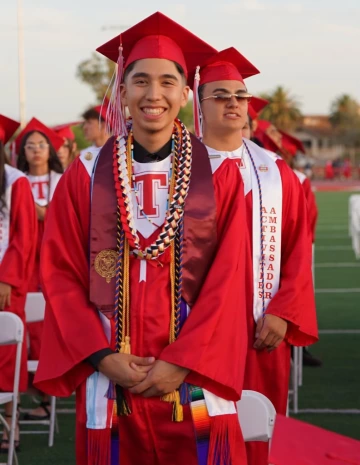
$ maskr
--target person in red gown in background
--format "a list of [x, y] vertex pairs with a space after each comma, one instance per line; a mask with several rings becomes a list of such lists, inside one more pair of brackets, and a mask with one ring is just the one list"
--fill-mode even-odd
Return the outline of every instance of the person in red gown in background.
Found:
[[80, 124], [75, 122], [73, 123], [69, 123], [56, 126], [52, 128], [53, 130], [58, 136], [63, 138], [63, 143], [61, 147], [57, 151], [57, 155], [60, 161], [64, 171], [65, 171], [78, 155], [77, 146], [74, 133], [71, 127]]
[[[114, 114], [112, 127], [119, 136], [110, 138], [97, 156], [80, 155], [62, 177], [50, 207], [42, 254], [42, 278], [47, 306], [40, 362], [35, 381], [38, 388], [58, 396], [67, 396], [77, 390], [77, 465], [183, 465], [246, 465], [245, 448], [234, 403], [241, 395], [247, 344], [245, 304], [245, 253], [247, 245], [245, 202], [241, 178], [237, 166], [225, 160], [213, 178], [206, 148], [176, 119], [179, 109], [187, 104], [189, 89], [186, 83], [187, 70], [195, 68], [196, 62], [216, 52], [213, 48], [161, 13], [156, 13], [98, 49], [101, 53], [120, 64], [111, 109]], [[123, 113], [119, 104], [128, 106], [132, 118], [125, 134]], [[121, 87], [121, 98], [115, 91]], [[124, 60], [125, 75], [121, 77]]]
[[[279, 413], [286, 414], [290, 371], [291, 345], [305, 346], [317, 340], [317, 326], [311, 268], [311, 248], [307, 222], [306, 200], [298, 179], [284, 161], [259, 147], [253, 141], [242, 139], [242, 129], [246, 123], [248, 107], [246, 101], [250, 96], [243, 81], [249, 70], [240, 54], [229, 49], [220, 52], [200, 67], [198, 92], [203, 121], [203, 141], [207, 147], [213, 170], [224, 158], [238, 166], [244, 182], [247, 213], [247, 226], [252, 248], [248, 262], [248, 289], [253, 291], [247, 294], [247, 323], [249, 339], [244, 388], [261, 392], [271, 400]], [[268, 465], [268, 444], [259, 442], [247, 442], [246, 446], [249, 465]]]
[[[45, 227], [47, 210], [63, 171], [61, 164], [57, 156], [56, 152], [63, 143], [63, 139], [34, 117], [30, 121], [17, 137], [15, 142], [18, 155], [17, 165], [18, 169], [24, 173], [28, 179], [30, 183], [38, 219], [38, 231], [36, 243], [36, 258], [29, 285], [29, 292], [41, 292], [40, 277], [40, 253]], [[30, 342], [29, 358], [32, 360], [38, 360], [40, 355], [40, 347], [42, 338], [43, 322], [36, 322], [27, 324]], [[50, 404], [48, 396], [43, 396], [42, 400], [39, 406], [29, 413], [26, 413], [24, 418], [28, 420], [35, 420], [48, 419], [50, 415]]]
[[[37, 225], [35, 208], [29, 183], [23, 173], [7, 164], [4, 146], [19, 126], [18, 123], [0, 114], [0, 311], [9, 311], [19, 316], [25, 325], [25, 313], [24, 309], [27, 290], [35, 259], [35, 246], [34, 239], [37, 233]], [[16, 346], [1, 346], [0, 351], [0, 391], [11, 392], [13, 389], [16, 352]], [[19, 391], [24, 393], [27, 389], [27, 346], [24, 342], [22, 354]], [[11, 425], [12, 402], [5, 405], [5, 420]], [[1, 443], [1, 452], [7, 453], [9, 444], [7, 435], [4, 431]], [[19, 430], [17, 425], [15, 436], [15, 449], [19, 450], [20, 443]], [[24, 340], [26, 341], [26, 331]]]
[[330, 160], [329, 159], [326, 163], [325, 168], [325, 179], [330, 180], [334, 179], [335, 173], [334, 174], [333, 162]]

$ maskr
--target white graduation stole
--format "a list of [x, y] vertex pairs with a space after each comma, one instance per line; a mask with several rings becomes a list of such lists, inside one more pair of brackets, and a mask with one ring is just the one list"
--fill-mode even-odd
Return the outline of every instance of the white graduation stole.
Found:
[[[279, 289], [281, 260], [282, 200], [282, 182], [280, 173], [276, 163], [277, 156], [265, 151], [249, 140], [243, 139], [250, 152], [258, 174], [261, 186], [263, 231], [261, 231], [260, 212], [260, 195], [257, 177], [254, 167], [247, 149], [243, 152], [244, 162], [240, 171], [244, 181], [245, 196], [252, 190], [252, 230], [252, 246], [254, 289], [254, 296], [253, 311], [255, 322], [263, 315], [263, 305], [265, 311], [271, 300]], [[261, 265], [261, 233], [264, 248], [263, 267]]]
[[24, 176], [22, 172], [8, 165], [5, 165], [5, 180], [6, 184], [5, 197], [6, 206], [3, 208], [3, 212], [0, 212], [0, 263], [1, 263], [8, 248], [10, 239], [10, 220], [11, 204], [12, 186], [15, 181], [20, 178]]

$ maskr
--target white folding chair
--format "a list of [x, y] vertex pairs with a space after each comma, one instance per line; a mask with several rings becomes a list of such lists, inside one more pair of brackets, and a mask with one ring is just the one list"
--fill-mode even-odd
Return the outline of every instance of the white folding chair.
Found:
[[[35, 293], [28, 293], [25, 306], [26, 322], [31, 323], [43, 321], [45, 316], [45, 300], [43, 295], [40, 291]], [[48, 443], [49, 447], [52, 447], [54, 443], [54, 439], [55, 427], [57, 422], [56, 415], [56, 397], [52, 396], [50, 398], [50, 404], [51, 410], [49, 419], [41, 420], [25, 420], [20, 422], [21, 424], [30, 425], [35, 424], [49, 426], [49, 433]], [[38, 366], [38, 360], [29, 360], [27, 367], [29, 373], [35, 374]], [[27, 430], [29, 431], [23, 431], [22, 434], [47, 434], [47, 431]]]
[[356, 259], [360, 259], [360, 195], [356, 196], [353, 196], [352, 202], [350, 206], [351, 207], [350, 216], [351, 233], [352, 241], [352, 247], [355, 254]]
[[0, 312], [0, 345], [17, 345], [16, 353], [14, 379], [13, 388], [13, 392], [4, 392], [0, 393], [0, 405], [3, 405], [13, 401], [11, 426], [9, 427], [4, 417], [0, 413], [0, 422], [2, 423], [8, 434], [9, 440], [9, 447], [7, 465], [19, 464], [17, 458], [14, 445], [16, 424], [17, 420], [17, 409], [19, 390], [20, 371], [24, 328], [22, 321], [17, 315], [9, 312]]
[[359, 201], [360, 197], [360, 194], [353, 194], [349, 197], [348, 206], [348, 216], [349, 222], [348, 220], [349, 230], [349, 237], [352, 237], [352, 231], [353, 233], [352, 226], [352, 216], [353, 212], [354, 204]]
[[237, 404], [238, 415], [243, 435], [245, 441], [252, 441], [271, 442], [275, 421], [276, 411], [271, 401], [265, 396], [259, 392], [248, 390], [244, 390], [242, 393], [242, 398]]

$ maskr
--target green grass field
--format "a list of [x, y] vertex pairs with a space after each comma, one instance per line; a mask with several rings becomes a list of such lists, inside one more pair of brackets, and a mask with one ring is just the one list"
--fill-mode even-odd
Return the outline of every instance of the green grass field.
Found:
[[[315, 282], [316, 288], [322, 291], [316, 294], [319, 324], [320, 330], [360, 329], [360, 293], [324, 293], [324, 289], [360, 288], [360, 262], [356, 263], [351, 249], [347, 231], [348, 211], [347, 206], [350, 193], [340, 192], [318, 192], [317, 200], [320, 213], [317, 233], [316, 270]], [[299, 392], [299, 409], [356, 409], [360, 410], [360, 334], [339, 334], [322, 334], [320, 342], [310, 349], [323, 360], [323, 368], [304, 368], [304, 383]], [[20, 464], [33, 465], [44, 465], [50, 463], [54, 465], [74, 465], [74, 415], [59, 414], [60, 433], [55, 436], [55, 446], [51, 449], [47, 448], [47, 436], [23, 435], [21, 439], [22, 452], [18, 455]], [[342, 414], [334, 412], [327, 414], [298, 414], [297, 418], [360, 440], [360, 414]], [[331, 268], [326, 264], [338, 264], [339, 266]], [[59, 408], [65, 407], [60, 400]]]

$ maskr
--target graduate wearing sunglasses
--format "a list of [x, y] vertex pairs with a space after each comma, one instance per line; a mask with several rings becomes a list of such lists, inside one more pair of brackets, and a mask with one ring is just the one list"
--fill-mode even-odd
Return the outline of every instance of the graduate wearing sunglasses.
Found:
[[[233, 47], [218, 53], [197, 70], [194, 83], [195, 127], [198, 136], [207, 147], [214, 174], [229, 159], [238, 165], [244, 182], [247, 217], [244, 227], [248, 229], [251, 245], [248, 262], [247, 307], [248, 350], [244, 384], [244, 388], [259, 391], [272, 400], [278, 413], [286, 414], [290, 367], [290, 345], [304, 346], [317, 341], [317, 329], [307, 222], [306, 201], [300, 184], [292, 171], [283, 160], [271, 155], [251, 141], [242, 137], [242, 129], [247, 121], [250, 97], [243, 79], [258, 73], [257, 69]], [[249, 465], [268, 465], [268, 448], [266, 443], [255, 442], [246, 444]]]

